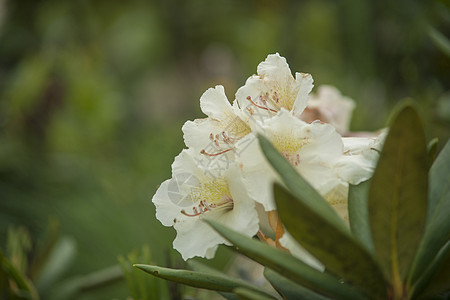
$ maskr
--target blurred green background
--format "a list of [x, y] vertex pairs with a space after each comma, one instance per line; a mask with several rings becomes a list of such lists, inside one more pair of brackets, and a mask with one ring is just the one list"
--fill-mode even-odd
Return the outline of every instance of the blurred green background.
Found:
[[[170, 177], [170, 164], [183, 147], [181, 127], [186, 120], [202, 117], [198, 100], [203, 91], [218, 84], [223, 84], [230, 99], [268, 54], [278, 52], [287, 59], [292, 71], [312, 73], [316, 85], [333, 84], [358, 103], [351, 126], [353, 130], [375, 130], [385, 126], [387, 117], [395, 104], [406, 97], [415, 99], [422, 111], [428, 137], [439, 137], [442, 145], [450, 134], [450, 15], [448, 1], [398, 1], [320, 0], [300, 1], [176, 0], [132, 1], [76, 1], [0, 0], [0, 248], [8, 255], [7, 230], [13, 226], [23, 226], [29, 233], [31, 241], [25, 260], [36, 259], [59, 223], [58, 236], [70, 240], [67, 265], [52, 282], [57, 283], [119, 264], [117, 258], [148, 245], [154, 262], [163, 265], [179, 260], [179, 255], [170, 250], [175, 231], [161, 225], [155, 218], [151, 198], [159, 184]], [[86, 291], [76, 294], [76, 299], [126, 299], [131, 290], [122, 280], [95, 291]]]

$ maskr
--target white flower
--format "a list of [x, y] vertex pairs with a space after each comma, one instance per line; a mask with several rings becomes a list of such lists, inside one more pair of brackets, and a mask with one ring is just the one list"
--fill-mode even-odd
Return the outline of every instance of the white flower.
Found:
[[367, 180], [372, 176], [377, 163], [382, 146], [386, 135], [386, 130], [377, 137], [344, 137], [343, 139], [344, 147], [343, 154], [335, 164], [333, 167], [341, 180], [341, 184], [336, 186], [323, 197], [330, 203], [341, 218], [348, 222], [348, 195], [349, 183], [355, 185]]
[[[345, 184], [336, 172], [334, 165], [342, 155], [343, 144], [340, 136], [331, 125], [317, 122], [309, 124], [295, 117], [289, 112], [283, 109], [274, 117], [265, 121], [257, 130], [263, 133], [281, 153], [296, 169], [321, 195], [325, 195], [340, 184]], [[278, 177], [266, 160], [253, 134], [245, 137], [236, 146], [247, 187], [252, 198], [262, 204], [267, 212], [276, 209], [273, 198], [272, 184]]]
[[354, 101], [347, 97], [342, 96], [340, 92], [335, 87], [323, 85], [318, 88], [317, 94], [311, 94], [306, 108], [300, 116], [301, 119], [309, 123], [316, 120], [319, 120], [333, 125], [340, 134], [346, 133], [349, 129], [352, 112], [355, 106]]
[[307, 104], [308, 95], [312, 89], [313, 85], [313, 80], [311, 74], [297, 73], [294, 79], [285, 58], [276, 53], [268, 56], [265, 61], [260, 63], [257, 68], [257, 75], [253, 75], [246, 81], [245, 85], [238, 90], [236, 94], [236, 99], [241, 109], [245, 110], [251, 116], [258, 115], [256, 116], [270, 117], [274, 115], [283, 108], [298, 116], [302, 113]]
[[189, 150], [184, 150], [176, 157], [172, 167], [172, 178], [163, 182], [157, 191], [152, 200], [156, 207], [156, 218], [165, 226], [172, 226], [177, 230], [177, 235], [173, 243], [174, 248], [181, 253], [182, 257], [186, 260], [195, 256], [212, 258], [219, 244], [227, 244], [226, 240], [201, 220], [204, 216], [211, 217], [232, 229], [252, 237], [258, 230], [258, 219], [254, 200], [249, 197], [243, 184], [243, 180], [239, 168], [232, 163], [226, 170], [219, 171], [198, 165], [195, 155], [201, 155]]
[[344, 155], [339, 160], [336, 165], [339, 170], [339, 176], [349, 183], [356, 185], [369, 179], [372, 175], [376, 166], [385, 138], [387, 134], [387, 130], [383, 130], [378, 136], [372, 137], [343, 137], [344, 149]]
[[234, 160], [234, 154], [233, 152], [235, 143], [250, 132], [250, 126], [243, 121], [242, 112], [235, 102], [232, 106], [225, 95], [223, 86], [218, 85], [214, 88], [209, 89], [200, 97], [200, 104], [202, 112], [208, 116], [207, 118], [199, 119], [192, 121], [188, 121], [183, 125], [182, 130], [184, 134], [184, 140], [187, 147], [203, 155], [196, 158], [205, 166], [210, 166], [219, 164], [223, 166]]

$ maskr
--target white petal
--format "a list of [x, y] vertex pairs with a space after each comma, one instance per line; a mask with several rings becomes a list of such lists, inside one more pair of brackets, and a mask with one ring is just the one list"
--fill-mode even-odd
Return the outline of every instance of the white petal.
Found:
[[201, 96], [200, 101], [200, 106], [202, 111], [209, 117], [220, 121], [226, 119], [228, 115], [232, 114], [231, 105], [226, 96], [224, 90], [223, 86], [218, 85], [214, 88], [210, 88]]
[[172, 180], [170, 179], [163, 182], [160, 186], [155, 194], [152, 199], [152, 201], [156, 207], [156, 218], [165, 226], [170, 226], [174, 225], [174, 220], [178, 215], [177, 211], [179, 210], [178, 206], [173, 203], [170, 199], [168, 188]]
[[375, 168], [376, 164], [376, 160], [371, 160], [367, 159], [362, 155], [355, 155], [351, 156], [342, 156], [335, 166], [337, 170], [340, 177], [345, 181], [351, 184], [355, 185], [367, 180], [371, 177]]
[[303, 130], [303, 136], [311, 139], [310, 143], [301, 148], [301, 157], [308, 162], [317, 161], [327, 162], [329, 164], [334, 162], [341, 156], [343, 149], [343, 145], [341, 137], [331, 125], [314, 122], [313, 123], [305, 126]]
[[342, 181], [337, 185], [330, 191], [324, 195], [325, 200], [329, 203], [340, 217], [348, 224], [349, 220], [348, 215], [348, 184]]
[[291, 75], [291, 71], [287, 63], [285, 58], [276, 53], [277, 54], [272, 54], [267, 56], [266, 60], [260, 63], [257, 68], [257, 72], [262, 78], [267, 77], [274, 81], [284, 82], [290, 79]]
[[257, 70], [258, 75], [253, 75], [247, 80], [245, 85], [238, 90], [236, 94], [236, 98], [241, 108], [248, 110], [252, 110], [261, 114], [266, 118], [270, 118], [283, 108], [293, 112], [299, 116], [306, 106], [308, 94], [312, 88], [312, 79], [311, 75], [298, 73], [294, 79], [285, 58], [282, 57], [277, 53], [268, 56], [265, 61], [259, 64]]
[[314, 85], [313, 84], [313, 79], [311, 75], [306, 73], [296, 73], [296, 81], [300, 88], [292, 110], [295, 116], [300, 116], [306, 107], [308, 102], [308, 96], [312, 89]]
[[335, 87], [323, 85], [319, 87], [317, 94], [312, 94], [309, 99], [307, 108], [300, 117], [302, 119], [308, 122], [311, 122], [315, 120], [319, 120], [330, 124], [336, 128], [339, 133], [344, 134], [349, 130], [351, 115], [355, 105], [353, 100], [347, 97], [342, 96], [340, 92]]
[[387, 131], [383, 131], [378, 137], [374, 138], [360, 137], [344, 138], [344, 154], [336, 164], [339, 175], [342, 179], [352, 184], [358, 184], [370, 178], [371, 177], [376, 166], [383, 143], [387, 133]]
[[337, 186], [341, 184], [342, 180], [331, 166], [324, 165], [319, 162], [313, 162], [303, 161], [297, 168], [300, 174], [323, 196], [324, 196]]
[[277, 180], [277, 176], [265, 158], [260, 148], [258, 141], [254, 135], [252, 134], [240, 141], [236, 146], [238, 155], [236, 155], [237, 159], [241, 166], [244, 177], [243, 181], [251, 197], [264, 206], [265, 211], [270, 211], [276, 209], [273, 197], [273, 193], [272, 189], [273, 183]]
[[184, 141], [187, 147], [195, 149], [199, 152], [203, 149], [210, 148], [207, 146], [212, 146], [213, 142], [210, 138], [211, 134], [215, 135], [223, 131], [221, 127], [219, 122], [208, 118], [202, 119], [197, 119], [193, 121], [186, 121], [182, 128], [183, 133]]
[[219, 244], [230, 244], [208, 225], [197, 217], [195, 219], [184, 222], [177, 222], [174, 227], [177, 231], [177, 235], [173, 243], [174, 248], [181, 254], [184, 260], [197, 256], [201, 257], [212, 258]]

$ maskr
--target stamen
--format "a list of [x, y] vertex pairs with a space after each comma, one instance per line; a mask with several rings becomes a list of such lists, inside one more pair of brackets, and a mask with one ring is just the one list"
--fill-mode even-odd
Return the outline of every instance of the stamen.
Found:
[[189, 217], [193, 217], [198, 216], [202, 214], [200, 211], [200, 213], [195, 210], [194, 209], [194, 214], [191, 214], [187, 213], [184, 209], [180, 211], [182, 212], [181, 213]]
[[222, 134], [224, 142], [228, 144], [233, 143], [232, 139], [224, 132], [226, 131], [223, 131]]
[[277, 113], [279, 111], [270, 108], [268, 107], [264, 107], [257, 104], [252, 100], [250, 96], [248, 96], [247, 99], [248, 100], [255, 106], [262, 109]]
[[180, 211], [183, 215], [190, 217], [194, 217], [199, 216], [209, 211], [211, 211], [216, 208], [231, 210], [234, 208], [234, 203], [232, 199], [231, 198], [227, 198], [217, 203], [209, 203], [205, 200], [201, 200], [198, 205], [192, 208], [193, 212], [191, 215], [191, 213], [187, 213], [184, 209]]
[[220, 146], [217, 138], [216, 140], [215, 138], [214, 143], [218, 149], [219, 147], [220, 149]]
[[206, 149], [203, 149], [199, 152], [202, 154], [213, 157], [216, 156], [223, 154], [232, 150], [233, 150], [233, 148], [229, 148], [231, 149], [228, 149], [221, 151], [217, 153], [208, 153], [204, 150]]

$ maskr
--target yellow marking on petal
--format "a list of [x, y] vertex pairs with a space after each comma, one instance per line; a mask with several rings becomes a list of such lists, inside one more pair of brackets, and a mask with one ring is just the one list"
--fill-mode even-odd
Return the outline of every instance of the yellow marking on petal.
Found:
[[276, 149], [285, 155], [294, 155], [298, 153], [302, 147], [310, 143], [310, 139], [308, 138], [296, 138], [293, 136], [283, 136], [277, 135], [273, 137], [272, 136], [271, 140]]
[[202, 215], [204, 213], [211, 211], [223, 211], [225, 212], [234, 209], [234, 202], [231, 196], [228, 185], [225, 180], [222, 178], [215, 180], [207, 180], [200, 183], [199, 186], [192, 188], [191, 192], [190, 197], [194, 205], [192, 208], [192, 212], [186, 212], [184, 209], [180, 212], [186, 216], [193, 217]]
[[227, 133], [233, 141], [236, 141], [240, 139], [251, 132], [251, 130], [249, 126], [243, 121], [238, 117], [234, 115], [229, 115], [224, 121], [225, 125], [226, 123], [225, 129]]

